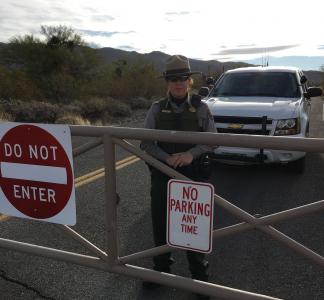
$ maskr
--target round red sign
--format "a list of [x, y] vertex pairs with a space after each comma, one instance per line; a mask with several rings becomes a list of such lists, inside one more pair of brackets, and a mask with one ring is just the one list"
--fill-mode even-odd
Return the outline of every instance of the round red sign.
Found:
[[3, 137], [0, 143], [1, 174], [0, 181], [2, 190], [9, 202], [18, 210], [27, 216], [38, 219], [44, 219], [52, 217], [61, 212], [69, 201], [71, 195], [73, 184], [73, 178], [71, 165], [68, 157], [63, 147], [53, 135], [38, 126], [25, 124], [27, 125], [19, 125], [9, 130]]

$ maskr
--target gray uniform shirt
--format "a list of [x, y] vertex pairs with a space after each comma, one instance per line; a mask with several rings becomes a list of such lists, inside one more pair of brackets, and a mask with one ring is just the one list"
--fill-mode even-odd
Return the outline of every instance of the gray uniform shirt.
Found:
[[[199, 125], [204, 132], [216, 132], [214, 125], [214, 121], [209, 109], [206, 104], [202, 102], [200, 106], [197, 109], [197, 114]], [[145, 141], [145, 140], [141, 142], [141, 149], [145, 151], [152, 156], [160, 160], [165, 162], [169, 154], [162, 149], [158, 146], [156, 141]], [[153, 103], [148, 112], [144, 123], [144, 127], [148, 129], [156, 129], [156, 116], [160, 110], [160, 105], [158, 101]], [[209, 146], [205, 145], [196, 145], [188, 151], [193, 155], [194, 159], [206, 152], [212, 151], [214, 147]], [[186, 101], [180, 105], [175, 104], [173, 101], [169, 100], [170, 105], [175, 113], [179, 113], [183, 112], [186, 104], [184, 103], [188, 102], [191, 107], [189, 96]]]

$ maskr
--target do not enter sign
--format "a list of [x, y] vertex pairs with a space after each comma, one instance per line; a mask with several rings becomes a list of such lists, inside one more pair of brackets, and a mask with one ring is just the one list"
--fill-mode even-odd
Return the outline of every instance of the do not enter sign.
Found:
[[167, 216], [167, 243], [171, 246], [207, 253], [211, 252], [212, 248], [213, 212], [214, 205], [214, 186], [208, 183], [188, 181], [182, 181], [171, 179], [168, 183]]
[[1, 126], [0, 154], [1, 164], [1, 175], [0, 180], [1, 184], [0, 209], [2, 213], [15, 216], [31, 218], [51, 222], [69, 225], [74, 225], [76, 221], [75, 204], [75, 196], [72, 163], [72, 152], [70, 132], [68, 126], [60, 125], [40, 125], [9, 123], [6, 123]]

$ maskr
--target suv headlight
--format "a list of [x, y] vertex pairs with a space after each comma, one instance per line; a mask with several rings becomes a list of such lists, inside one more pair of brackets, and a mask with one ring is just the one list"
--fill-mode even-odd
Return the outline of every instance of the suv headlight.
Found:
[[276, 129], [274, 135], [295, 135], [300, 133], [300, 119], [298, 118], [294, 118], [292, 119], [282, 119], [277, 121]]

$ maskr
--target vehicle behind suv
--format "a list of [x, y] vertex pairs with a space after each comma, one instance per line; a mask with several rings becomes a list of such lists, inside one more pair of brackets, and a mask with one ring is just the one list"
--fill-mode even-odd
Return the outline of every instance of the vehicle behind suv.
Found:
[[[218, 133], [245, 134], [296, 137], [307, 137], [309, 133], [311, 98], [322, 95], [322, 89], [315, 87], [308, 87], [306, 77], [300, 69], [289, 67], [247, 67], [228, 71], [223, 74], [210, 91], [206, 88], [201, 89], [200, 94], [207, 97], [203, 100], [207, 104], [214, 118], [216, 128]], [[281, 150], [242, 148], [220, 146], [215, 151], [215, 157], [220, 160], [233, 162], [258, 163], [282, 163], [286, 164], [295, 171], [300, 171], [304, 170], [305, 152]]]

